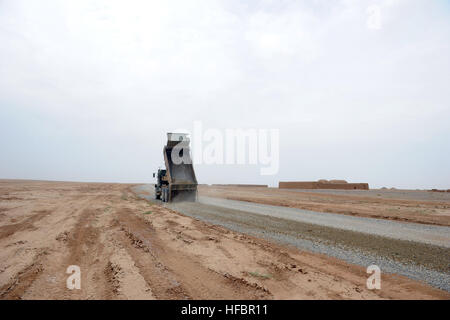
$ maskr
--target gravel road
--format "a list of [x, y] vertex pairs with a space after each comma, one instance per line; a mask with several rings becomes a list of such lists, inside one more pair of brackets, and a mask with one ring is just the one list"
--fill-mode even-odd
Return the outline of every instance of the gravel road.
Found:
[[412, 241], [440, 246], [450, 248], [450, 228], [442, 226], [434, 226], [422, 224], [399, 222], [379, 219], [350, 216], [345, 215], [310, 211], [300, 209], [267, 205], [251, 202], [237, 201], [218, 198], [204, 197], [199, 197], [198, 202], [204, 204], [218, 206], [226, 208], [240, 210], [257, 214], [264, 215], [313, 224], [375, 235], [396, 239]]
[[[403, 275], [419, 281], [423, 281], [433, 286], [450, 292], [450, 228], [446, 227], [407, 223], [318, 212], [217, 198], [199, 197], [198, 203], [171, 203], [163, 205], [184, 214], [214, 224], [220, 225], [233, 230], [285, 244], [291, 245], [301, 249], [324, 254], [361, 266], [378, 265], [383, 272]], [[149, 200], [153, 199], [153, 185], [142, 185], [135, 190]]]

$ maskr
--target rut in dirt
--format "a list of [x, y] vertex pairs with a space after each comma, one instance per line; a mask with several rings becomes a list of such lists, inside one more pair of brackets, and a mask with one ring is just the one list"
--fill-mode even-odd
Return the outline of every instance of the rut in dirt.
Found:
[[106, 251], [101, 239], [100, 235], [106, 231], [107, 227], [99, 227], [95, 226], [95, 221], [104, 213], [102, 209], [93, 209], [87, 208], [82, 211], [74, 228], [69, 233], [66, 241], [68, 254], [62, 267], [66, 268], [70, 265], [75, 265], [80, 267], [81, 273], [81, 290], [67, 290], [65, 283], [61, 285], [61, 289], [64, 290], [64, 296], [71, 298], [89, 298], [93, 297], [103, 299], [111, 299], [116, 298], [114, 284], [108, 274], [108, 259], [111, 253]]
[[158, 238], [155, 230], [150, 222], [137, 216], [130, 209], [123, 209], [115, 215], [120, 228], [127, 240], [128, 244], [126, 248], [131, 257], [135, 260], [137, 266], [157, 299], [259, 299], [270, 298], [271, 294], [263, 288], [226, 274], [220, 274], [203, 266], [200, 262], [178, 251], [175, 251], [167, 246]]

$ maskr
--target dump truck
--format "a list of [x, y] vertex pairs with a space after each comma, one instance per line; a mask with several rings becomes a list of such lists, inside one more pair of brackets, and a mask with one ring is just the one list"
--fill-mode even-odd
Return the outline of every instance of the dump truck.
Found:
[[192, 162], [190, 150], [190, 140], [187, 133], [167, 133], [167, 143], [163, 149], [163, 153], [165, 165], [165, 169], [158, 169], [158, 172], [153, 174], [153, 177], [157, 179], [155, 186], [155, 199], [165, 202], [178, 201], [196, 201], [197, 197], [197, 181]]

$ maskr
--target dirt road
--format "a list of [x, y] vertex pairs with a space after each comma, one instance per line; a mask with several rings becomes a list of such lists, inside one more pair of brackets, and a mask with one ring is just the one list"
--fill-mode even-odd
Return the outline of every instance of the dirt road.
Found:
[[[132, 185], [0, 180], [0, 299], [7, 299], [376, 299], [450, 299], [449, 293], [403, 277], [382, 274], [382, 290], [369, 291], [365, 285], [368, 276], [363, 268], [321, 255], [301, 251], [206, 223], [138, 198], [131, 190]], [[78, 265], [81, 271], [81, 290], [70, 290], [66, 288], [67, 268], [71, 265]]]
[[326, 212], [347, 215], [428, 224], [435, 225], [450, 226], [450, 193], [440, 193], [421, 191], [377, 190], [366, 191], [362, 190], [296, 190], [272, 188], [252, 188], [217, 186], [199, 186], [200, 195], [205, 196], [252, 202], [270, 205], [281, 206], [321, 212]]

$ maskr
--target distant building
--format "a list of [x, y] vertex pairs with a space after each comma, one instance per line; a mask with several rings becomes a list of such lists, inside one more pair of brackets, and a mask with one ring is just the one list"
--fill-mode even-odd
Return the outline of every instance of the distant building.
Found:
[[330, 180], [330, 181], [322, 179], [318, 181], [305, 181], [283, 182], [279, 182], [279, 188], [282, 189], [332, 189], [355, 190], [369, 190], [369, 186], [368, 183], [349, 183], [344, 180]]

